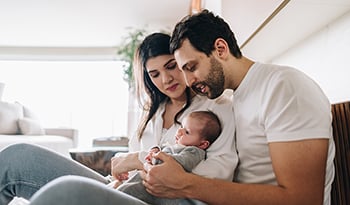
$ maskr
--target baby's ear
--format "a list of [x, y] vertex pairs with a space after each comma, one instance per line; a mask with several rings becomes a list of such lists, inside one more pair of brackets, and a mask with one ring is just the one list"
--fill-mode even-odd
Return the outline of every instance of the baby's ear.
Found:
[[198, 147], [204, 150], [208, 148], [210, 144], [209, 141], [205, 140], [201, 141], [201, 142]]

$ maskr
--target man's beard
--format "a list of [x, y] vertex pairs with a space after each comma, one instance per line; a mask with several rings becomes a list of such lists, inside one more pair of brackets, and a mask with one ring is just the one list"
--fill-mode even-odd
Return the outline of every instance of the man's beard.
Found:
[[[202, 84], [207, 86], [209, 88], [206, 94], [209, 99], [214, 99], [218, 97], [223, 93], [224, 89], [224, 83], [225, 79], [224, 75], [223, 68], [220, 62], [219, 62], [213, 57], [211, 57], [210, 59], [210, 63], [211, 69], [210, 67], [209, 73], [206, 78], [202, 83]], [[206, 93], [199, 93], [201, 94], [205, 94]], [[194, 88], [192, 88], [195, 90], [198, 90]]]

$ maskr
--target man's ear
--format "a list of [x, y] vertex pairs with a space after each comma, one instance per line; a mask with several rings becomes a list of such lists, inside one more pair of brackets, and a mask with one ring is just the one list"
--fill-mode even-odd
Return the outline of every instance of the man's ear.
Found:
[[209, 141], [205, 140], [201, 141], [201, 142], [198, 147], [204, 150], [208, 148], [210, 144]]
[[226, 58], [229, 53], [229, 48], [227, 43], [224, 39], [220, 38], [219, 38], [217, 39], [216, 39], [214, 43], [215, 51], [216, 52], [218, 57], [221, 58]]

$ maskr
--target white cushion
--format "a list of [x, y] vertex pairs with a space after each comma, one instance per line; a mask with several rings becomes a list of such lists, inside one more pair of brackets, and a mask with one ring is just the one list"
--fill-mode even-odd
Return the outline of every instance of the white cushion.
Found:
[[[69, 150], [70, 149], [74, 147], [74, 143], [73, 143], [72, 139], [63, 136], [49, 135], [10, 135], [12, 136], [6, 135], [1, 135], [0, 133], [0, 150], [10, 145], [18, 143], [26, 143], [35, 144], [48, 148], [57, 152], [67, 157], [70, 157]], [[0, 170], [1, 168], [1, 162], [0, 164]]]
[[26, 135], [44, 135], [45, 133], [45, 131], [40, 124], [40, 122], [36, 120], [30, 118], [24, 117], [25, 118], [18, 119], [18, 126], [20, 130], [21, 134]]
[[15, 102], [18, 104], [22, 106], [23, 108], [23, 115], [24, 117], [33, 119], [38, 121], [39, 119], [35, 113], [27, 107], [18, 102]]
[[17, 124], [18, 119], [23, 118], [23, 109], [21, 105], [16, 103], [9, 103], [1, 101], [0, 102], [0, 134], [15, 134], [19, 133], [19, 130]]

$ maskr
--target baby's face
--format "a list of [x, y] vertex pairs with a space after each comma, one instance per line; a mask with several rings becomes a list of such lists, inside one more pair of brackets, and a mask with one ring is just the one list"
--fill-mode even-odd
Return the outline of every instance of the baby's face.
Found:
[[179, 128], [176, 134], [176, 142], [177, 144], [181, 144], [187, 146], [199, 146], [202, 140], [201, 135], [200, 137], [200, 132], [203, 128], [203, 126], [196, 120], [189, 116], [189, 117], [184, 118], [181, 129]]

